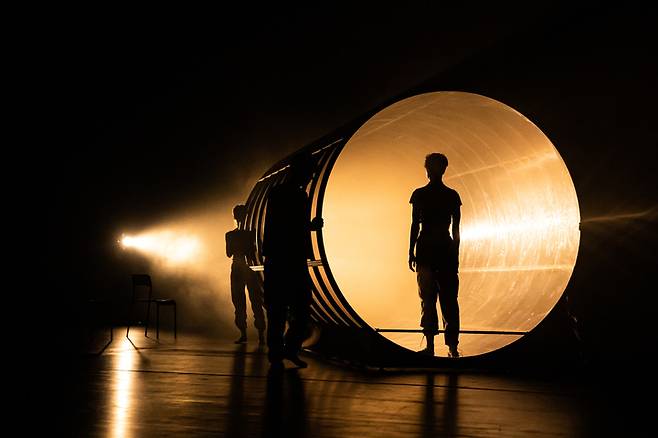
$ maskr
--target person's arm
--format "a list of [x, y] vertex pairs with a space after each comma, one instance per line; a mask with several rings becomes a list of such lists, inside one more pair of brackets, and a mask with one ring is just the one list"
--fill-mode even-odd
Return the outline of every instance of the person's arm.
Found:
[[229, 237], [229, 233], [226, 233], [225, 237], [226, 241], [226, 253], [229, 258], [233, 256], [233, 251], [230, 243], [231, 239]]
[[458, 206], [452, 216], [452, 235], [456, 250], [459, 251], [460, 241], [460, 217], [461, 219], [460, 207]]
[[280, 190], [280, 186], [275, 186], [269, 193], [267, 196], [266, 205], [266, 209], [264, 229], [261, 251], [261, 255], [264, 260], [268, 257], [273, 250], [276, 251], [276, 248], [272, 248], [276, 246], [277, 237], [276, 234], [279, 230], [276, 221], [280, 219], [276, 218], [279, 214], [278, 209], [279, 202], [277, 198]]
[[251, 230], [247, 233], [249, 233], [249, 246], [247, 254], [247, 260], [252, 261], [256, 259], [256, 236], [255, 231]]
[[264, 259], [267, 257], [269, 249], [272, 229], [272, 221], [271, 217], [272, 213], [271, 202], [269, 202], [267, 206], [267, 212], [266, 210], [264, 229], [262, 245], [261, 250], [261, 255]]
[[416, 206], [412, 203], [412, 219], [410, 231], [409, 254], [409, 269], [413, 272], [415, 272], [416, 265], [415, 248], [420, 228], [420, 216]]

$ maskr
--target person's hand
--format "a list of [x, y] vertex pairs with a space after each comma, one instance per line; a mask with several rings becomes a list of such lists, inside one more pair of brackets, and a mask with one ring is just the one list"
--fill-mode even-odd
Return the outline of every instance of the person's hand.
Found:
[[415, 272], [416, 264], [416, 259], [415, 255], [411, 254], [410, 253], [408, 263], [409, 265], [409, 269], [413, 272]]
[[311, 222], [311, 229], [315, 231], [319, 230], [323, 227], [324, 223], [323, 219], [320, 217], [315, 217]]

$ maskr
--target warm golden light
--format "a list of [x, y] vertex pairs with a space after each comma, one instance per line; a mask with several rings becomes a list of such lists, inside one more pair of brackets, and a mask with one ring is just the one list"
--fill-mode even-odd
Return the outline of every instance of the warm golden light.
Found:
[[132, 436], [130, 416], [132, 407], [132, 402], [135, 397], [133, 390], [133, 366], [136, 353], [133, 347], [126, 338], [120, 338], [121, 346], [115, 357], [113, 375], [113, 395], [111, 407], [111, 418], [109, 422], [111, 425], [110, 436], [113, 438], [124, 438]]
[[[579, 210], [575, 190], [566, 166], [550, 140], [529, 120], [508, 106], [483, 96], [458, 92], [441, 92], [419, 95], [394, 104], [377, 114], [358, 130], [342, 151], [330, 176], [324, 203], [324, 240], [329, 264], [341, 290], [359, 315], [373, 327], [419, 329], [420, 304], [414, 273], [407, 268], [407, 257], [411, 208], [408, 201], [413, 190], [428, 183], [422, 163], [429, 152], [442, 152], [450, 159], [444, 182], [459, 192], [463, 201], [462, 212], [459, 297], [462, 330], [528, 331], [535, 327], [555, 305], [564, 291], [573, 270], [579, 245]], [[481, 354], [501, 348], [521, 336], [464, 334], [460, 338], [460, 349], [465, 356]], [[390, 340], [411, 349], [420, 349], [422, 334], [385, 334]]]
[[188, 207], [182, 214], [163, 218], [158, 222], [145, 229], [130, 231], [119, 237], [117, 244], [126, 256], [136, 252], [143, 254], [146, 263], [140, 264], [139, 270], [131, 273], [147, 273], [151, 275], [156, 296], [170, 298], [179, 300], [178, 308], [180, 316], [184, 311], [186, 328], [209, 330], [226, 333], [228, 327], [233, 327], [234, 311], [231, 299], [230, 283], [231, 259], [225, 255], [225, 233], [235, 227], [232, 212], [233, 206], [244, 201], [244, 193], [237, 193], [230, 198], [223, 197], [212, 203], [205, 201], [198, 207]]
[[168, 230], [161, 230], [144, 233], [136, 236], [122, 236], [120, 243], [125, 248], [133, 248], [145, 254], [157, 257], [167, 264], [174, 265], [181, 265], [193, 263], [198, 260], [202, 250], [202, 245], [200, 240], [197, 236]]

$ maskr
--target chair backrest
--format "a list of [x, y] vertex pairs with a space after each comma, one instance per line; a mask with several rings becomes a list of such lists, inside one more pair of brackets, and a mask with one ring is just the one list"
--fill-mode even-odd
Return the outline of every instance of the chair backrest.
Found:
[[136, 292], [138, 287], [144, 287], [148, 289], [148, 300], [152, 300], [152, 284], [150, 275], [146, 274], [132, 274], [132, 291], [133, 289], [132, 300], [135, 301], [136, 299]]
[[133, 274], [132, 277], [133, 285], [136, 286], [145, 286], [150, 287], [152, 286], [151, 279], [151, 278], [149, 274]]

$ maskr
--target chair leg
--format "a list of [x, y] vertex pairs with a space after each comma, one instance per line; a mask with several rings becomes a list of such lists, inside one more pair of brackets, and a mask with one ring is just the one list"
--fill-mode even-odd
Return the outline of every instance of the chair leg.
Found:
[[148, 333], [148, 329], [150, 321], [150, 314], [151, 300], [149, 300], [147, 306], [147, 312], [145, 326], [145, 337], [147, 337]]
[[130, 337], [129, 336], [129, 331], [131, 326], [134, 319], [134, 311], [135, 303], [133, 302], [131, 306], [130, 314], [128, 322], [128, 324], [126, 332], [126, 338]]
[[160, 306], [157, 302], [156, 304], [156, 339], [160, 340], [159, 339], [159, 322], [160, 310]]
[[174, 305], [174, 335], [176, 339], [177, 337], [177, 307], [175, 303]]

